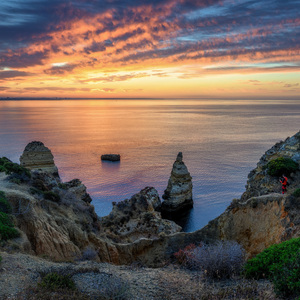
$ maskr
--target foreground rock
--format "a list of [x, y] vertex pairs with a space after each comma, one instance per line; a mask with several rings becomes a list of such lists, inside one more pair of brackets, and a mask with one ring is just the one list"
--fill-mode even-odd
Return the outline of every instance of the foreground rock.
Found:
[[57, 175], [58, 175], [58, 170], [54, 162], [54, 159], [52, 154], [50, 150], [46, 147], [45, 147], [43, 143], [38, 141], [33, 141], [26, 146], [23, 153], [20, 158], [20, 165], [27, 168], [31, 170], [40, 170]]
[[112, 161], [112, 162], [116, 161], [120, 161], [120, 155], [118, 154], [103, 154], [105, 155], [101, 155], [101, 160], [108, 161]]
[[172, 168], [171, 175], [169, 179], [167, 188], [162, 196], [163, 200], [161, 210], [163, 215], [171, 217], [180, 214], [193, 207], [192, 188], [192, 178], [189, 173], [187, 168], [182, 160], [182, 152], [179, 152], [175, 161]]
[[145, 237], [151, 239], [158, 238], [160, 234], [171, 234], [182, 231], [182, 228], [172, 221], [162, 219], [160, 212], [156, 211], [160, 209], [161, 203], [157, 190], [152, 187], [147, 187], [136, 194], [129, 199], [114, 204], [112, 211], [108, 216], [102, 218], [101, 223], [101, 227], [110, 238], [115, 241], [122, 242], [133, 242]]

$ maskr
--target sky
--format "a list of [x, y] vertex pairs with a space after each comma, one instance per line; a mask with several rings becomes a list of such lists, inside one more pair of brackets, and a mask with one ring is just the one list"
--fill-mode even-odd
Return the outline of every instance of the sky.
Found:
[[0, 2], [0, 97], [55, 97], [98, 98], [227, 98], [236, 99], [300, 99], [300, 0], [134, 0], [10, 0]]

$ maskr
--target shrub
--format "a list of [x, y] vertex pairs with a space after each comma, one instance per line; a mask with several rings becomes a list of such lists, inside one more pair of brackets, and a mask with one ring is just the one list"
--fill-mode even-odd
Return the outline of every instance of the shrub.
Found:
[[0, 254], [0, 264], [2, 260], [2, 256]]
[[292, 258], [282, 265], [277, 265], [272, 268], [272, 273], [273, 281], [276, 293], [281, 296], [288, 297], [296, 295], [300, 295], [300, 249]]
[[82, 253], [81, 258], [80, 256], [79, 260], [94, 260], [96, 259], [98, 254], [97, 255], [97, 251], [96, 251], [92, 248], [91, 247], [87, 247]]
[[206, 276], [210, 278], [217, 279], [229, 278], [240, 273], [242, 269], [244, 262], [244, 257], [245, 253], [243, 248], [235, 241], [221, 241], [217, 243], [212, 245], [203, 244], [199, 246], [195, 247], [191, 247], [190, 249], [185, 248], [185, 249], [176, 253], [177, 258], [189, 267], [198, 270], [202, 270]]
[[299, 167], [298, 163], [297, 163], [290, 158], [279, 157], [279, 158], [270, 161], [267, 165], [268, 170], [268, 174], [272, 176], [280, 176], [283, 174], [288, 175], [293, 172], [297, 171], [299, 168]]
[[20, 236], [19, 232], [14, 228], [9, 226], [4, 225], [0, 223], [0, 236], [1, 240], [6, 240], [18, 237]]
[[1, 159], [0, 157], [0, 172], [4, 172], [9, 175], [11, 174], [20, 176], [18, 179], [22, 180], [27, 181], [31, 178], [31, 174], [29, 170], [23, 167], [16, 163], [14, 163], [7, 158], [6, 157], [2, 157]]
[[178, 252], [174, 253], [174, 257], [175, 257], [177, 263], [183, 266], [185, 266], [189, 267], [189, 265], [188, 265], [191, 260], [191, 256], [193, 255], [193, 251], [196, 247], [196, 245], [195, 244], [191, 244], [187, 246], [183, 249], [180, 249]]
[[6, 226], [13, 227], [13, 223], [11, 218], [8, 214], [0, 212], [0, 227], [1, 225], [1, 224]]
[[300, 197], [300, 188], [298, 188], [294, 191], [293, 196], [298, 197]]
[[44, 192], [43, 193], [44, 197], [47, 201], [48, 200], [55, 202], [59, 202], [60, 200], [60, 196], [56, 193], [52, 191], [46, 191]]
[[263, 278], [272, 278], [271, 273], [272, 269], [277, 269], [277, 267], [281, 267], [291, 259], [299, 251], [300, 245], [300, 238], [295, 238], [279, 244], [275, 244], [266, 249], [255, 257], [249, 260], [246, 264], [244, 269], [246, 278], [251, 278], [260, 279]]
[[62, 275], [52, 272], [53, 273], [49, 273], [43, 277], [42, 281], [39, 284], [40, 287], [51, 290], [64, 289], [75, 290], [75, 285], [74, 281], [69, 277], [71, 276], [66, 276]]
[[7, 213], [11, 213], [12, 210], [10, 205], [9, 202], [8, 202], [4, 192], [2, 191], [0, 191], [0, 212]]

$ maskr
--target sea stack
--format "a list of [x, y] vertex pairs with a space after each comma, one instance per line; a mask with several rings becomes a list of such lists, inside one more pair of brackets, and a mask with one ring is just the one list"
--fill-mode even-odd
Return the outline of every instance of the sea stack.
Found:
[[162, 203], [161, 211], [163, 216], [170, 218], [175, 218], [188, 210], [193, 207], [192, 188], [192, 178], [187, 168], [182, 159], [182, 152], [179, 152], [175, 161], [172, 168], [171, 175], [169, 179], [167, 188], [164, 192], [162, 197], [164, 200]]
[[39, 170], [47, 172], [58, 176], [58, 170], [54, 162], [54, 159], [50, 149], [45, 146], [42, 142], [38, 141], [33, 141], [26, 146], [23, 153], [20, 158], [20, 165], [31, 170]]

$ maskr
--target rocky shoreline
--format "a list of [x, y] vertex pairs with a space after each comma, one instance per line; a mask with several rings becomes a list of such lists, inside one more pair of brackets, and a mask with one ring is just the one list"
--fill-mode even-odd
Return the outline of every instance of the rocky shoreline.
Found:
[[112, 212], [107, 216], [100, 219], [96, 214], [85, 186], [78, 178], [67, 182], [62, 182], [51, 151], [40, 142], [29, 143], [20, 159], [22, 166], [30, 170], [30, 176], [22, 176], [0, 172], [0, 190], [4, 192], [13, 209], [14, 223], [21, 236], [1, 244], [1, 255], [5, 258], [7, 253], [22, 253], [46, 258], [53, 261], [73, 261], [89, 252], [95, 263], [112, 263], [118, 265], [129, 265], [137, 263], [149, 267], [161, 267], [171, 258], [174, 253], [190, 244], [211, 243], [220, 240], [234, 240], [244, 247], [248, 258], [255, 255], [271, 245], [300, 236], [300, 201], [292, 194], [300, 185], [300, 173], [299, 169], [289, 175], [288, 193], [281, 195], [276, 178], [267, 174], [267, 166], [270, 161], [282, 156], [287, 157], [298, 163], [300, 162], [300, 131], [295, 135], [277, 144], [264, 154], [254, 170], [250, 172], [245, 192], [240, 199], [234, 199], [226, 211], [203, 228], [192, 233], [184, 233], [177, 224], [162, 217], [166, 207], [172, 212], [192, 205], [192, 179], [182, 160], [182, 153], [179, 153], [173, 166], [168, 186], [164, 195], [165, 201], [161, 201], [155, 188], [148, 186], [130, 198], [113, 205]]

